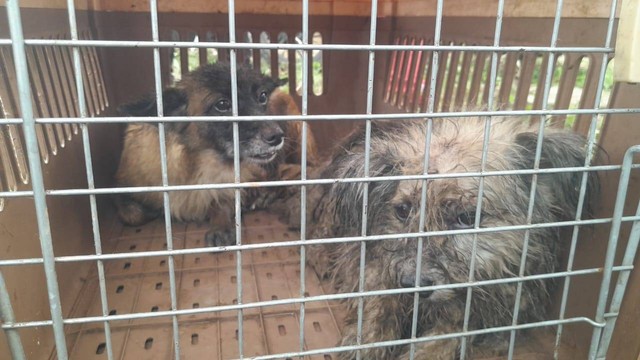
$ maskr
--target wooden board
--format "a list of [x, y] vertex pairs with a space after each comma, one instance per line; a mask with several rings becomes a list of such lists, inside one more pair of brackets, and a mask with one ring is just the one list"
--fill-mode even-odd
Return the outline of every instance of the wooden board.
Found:
[[[402, 16], [435, 16], [437, 0], [378, 0], [378, 13], [379, 17]], [[369, 16], [372, 3], [368, 0], [310, 0], [310, 15]], [[247, 0], [235, 2], [235, 13], [293, 15], [302, 14], [302, 0]], [[468, 16], [495, 17], [497, 9], [498, 0], [447, 0], [444, 7], [444, 16]], [[180, 1], [158, 0], [159, 12], [175, 12], [226, 13], [228, 9], [228, 0], [211, 1], [189, 0]], [[605, 18], [609, 16], [611, 2], [596, 0], [565, 0], [563, 6], [563, 18]], [[543, 6], [536, 0], [506, 1], [504, 12], [504, 17], [553, 17], [555, 13], [555, 2], [549, 1]], [[149, 0], [88, 0], [76, 3], [77, 10], [145, 12], [149, 10]], [[20, 6], [28, 8], [66, 8], [67, 0], [22, 0]], [[0, 0], [0, 6], [4, 6], [5, 0]]]

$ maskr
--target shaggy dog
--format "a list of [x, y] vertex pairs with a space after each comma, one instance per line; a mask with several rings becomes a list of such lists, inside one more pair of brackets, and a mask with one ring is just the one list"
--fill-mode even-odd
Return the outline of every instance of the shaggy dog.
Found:
[[[424, 229], [419, 229], [420, 206], [423, 180], [371, 181], [368, 190], [368, 209], [367, 234], [373, 235], [474, 229], [480, 177], [449, 177], [427, 180]], [[416, 237], [366, 242], [365, 291], [463, 283], [468, 282], [474, 237], [473, 233], [458, 233], [425, 237], [422, 251], [419, 255]], [[531, 229], [527, 238], [524, 230], [504, 230], [477, 233], [474, 279], [479, 281], [518, 276], [524, 245], [528, 246], [524, 275], [552, 273], [557, 269], [560, 250], [559, 228], [541, 227]], [[373, 123], [370, 152], [370, 177], [423, 174], [426, 126], [424, 121], [382, 121]], [[434, 120], [427, 173], [441, 175], [481, 171], [482, 153], [485, 122], [475, 118]], [[313, 187], [310, 193], [310, 202], [315, 202], [310, 238], [360, 236], [362, 229], [362, 208], [365, 183], [355, 182]], [[479, 223], [481, 229], [526, 224], [533, 174], [485, 176]], [[533, 169], [537, 140], [537, 127], [529, 127], [521, 119], [492, 120], [485, 171]], [[362, 328], [362, 343], [368, 343], [411, 338], [414, 292], [408, 294], [365, 297]], [[576, 214], [582, 173], [556, 173], [538, 174], [531, 220], [533, 224], [573, 220]], [[434, 336], [463, 331], [467, 288], [449, 288], [419, 292], [417, 337]], [[328, 276], [339, 292], [357, 292], [359, 287], [360, 242], [310, 246], [307, 255], [309, 262], [321, 276]], [[473, 330], [511, 325], [515, 302], [517, 282], [473, 287], [468, 329]], [[540, 168], [581, 167], [585, 161], [585, 139], [573, 133], [548, 128], [543, 137]], [[352, 134], [336, 152], [321, 178], [351, 178], [364, 176], [365, 132], [361, 129]], [[518, 323], [543, 321], [553, 280], [530, 280], [522, 283]], [[415, 343], [415, 359], [454, 359], [459, 356], [460, 338]], [[469, 336], [469, 356], [487, 349], [499, 353], [505, 350], [509, 332]], [[409, 345], [361, 349], [362, 359], [409, 359]], [[357, 327], [357, 298], [347, 300], [348, 312], [341, 345], [356, 345]], [[590, 178], [586, 204], [590, 203], [597, 190], [597, 178]], [[340, 359], [355, 359], [355, 351], [340, 354]], [[417, 255], [421, 257], [421, 271], [416, 280]], [[583, 211], [591, 211], [588, 204]]]
[[[166, 123], [167, 176], [169, 185], [234, 183], [233, 161], [234, 157], [233, 126], [231, 122], [186, 122]], [[188, 74], [174, 87], [163, 91], [163, 110], [165, 116], [232, 116], [230, 68], [227, 64], [218, 63], [203, 66]], [[289, 136], [296, 136], [297, 122], [291, 123], [269, 121], [239, 122], [241, 182], [267, 180], [279, 172], [278, 166], [285, 158], [284, 149], [295, 149], [295, 145], [286, 144]], [[210, 219], [211, 227], [205, 238], [207, 243], [212, 246], [235, 245], [234, 224], [234, 189], [214, 189], [207, 190], [169, 192], [171, 216], [180, 221], [201, 221]], [[151, 123], [131, 123], [126, 130], [123, 151], [116, 177], [119, 186], [143, 186], [158, 185], [162, 184], [158, 130], [156, 125]], [[287, 80], [274, 80], [247, 68], [240, 68], [237, 73], [237, 86], [238, 111], [240, 116], [274, 114], [280, 111], [287, 111], [292, 106], [297, 111], [291, 98], [286, 94], [273, 91]], [[163, 206], [162, 192], [125, 194], [115, 198], [119, 216], [128, 225], [141, 225], [161, 215]], [[139, 101], [119, 107], [124, 116], [154, 116], [158, 113], [154, 96], [147, 96]], [[257, 195], [242, 190], [243, 204], [255, 203]], [[273, 94], [275, 103], [269, 104]], [[287, 109], [278, 104], [288, 104]]]

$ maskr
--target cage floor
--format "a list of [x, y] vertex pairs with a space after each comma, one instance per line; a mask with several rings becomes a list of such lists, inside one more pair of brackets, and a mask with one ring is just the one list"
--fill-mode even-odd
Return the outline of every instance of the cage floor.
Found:
[[[126, 314], [170, 310], [171, 306], [167, 257], [128, 259], [105, 262], [106, 286], [110, 314]], [[174, 255], [178, 309], [184, 309], [236, 304], [237, 282], [235, 253]], [[300, 291], [300, 265], [299, 248], [273, 248], [244, 251], [242, 256], [243, 268], [242, 278], [244, 303], [299, 297]], [[178, 316], [181, 359], [233, 359], [238, 357], [238, 314], [236, 310], [184, 316]], [[282, 305], [247, 309], [243, 311], [244, 355], [251, 356], [299, 351], [299, 304]], [[173, 359], [172, 318], [168, 317], [150, 318], [110, 322], [113, 354], [116, 359]], [[311, 302], [305, 306], [305, 350], [335, 347], [341, 336], [340, 325], [345, 311], [339, 302]], [[103, 241], [116, 252], [130, 252], [166, 249], [164, 222], [157, 221], [138, 228], [124, 227], [111, 238]], [[67, 328], [71, 359], [107, 359], [104, 329], [102, 322]], [[276, 215], [263, 212], [245, 214], [243, 221], [243, 242], [256, 243], [297, 239], [298, 235], [279, 222]], [[73, 307], [71, 317], [98, 316], [102, 314], [97, 276], [90, 277]], [[173, 227], [174, 249], [201, 247], [206, 229], [205, 225], [176, 223]], [[551, 359], [553, 354], [548, 341], [541, 341], [539, 337], [534, 337], [518, 348], [518, 359]], [[328, 293], [328, 289], [309, 268], [306, 272], [306, 291], [310, 296]], [[336, 358], [336, 354], [319, 354], [305, 359], [331, 360]]]

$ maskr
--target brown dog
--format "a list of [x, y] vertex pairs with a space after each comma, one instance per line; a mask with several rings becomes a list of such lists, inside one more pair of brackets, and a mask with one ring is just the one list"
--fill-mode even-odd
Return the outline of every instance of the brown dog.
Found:
[[[234, 183], [233, 159], [234, 155], [232, 122], [186, 122], [166, 123], [167, 176], [169, 185]], [[226, 64], [212, 64], [203, 66], [188, 74], [174, 87], [163, 91], [164, 115], [169, 116], [200, 116], [205, 115], [228, 116], [232, 115], [230, 69]], [[206, 236], [207, 244], [217, 246], [235, 244], [233, 228], [234, 189], [218, 189], [216, 190], [170, 191], [170, 213], [176, 219], [182, 221], [202, 221], [209, 217], [212, 227]], [[116, 177], [118, 184], [122, 186], [143, 186], [158, 185], [162, 184], [158, 131], [157, 126], [149, 123], [132, 123], [127, 126], [122, 156]], [[266, 180], [268, 171], [265, 167], [282, 155], [286, 140], [285, 131], [279, 123], [271, 121], [249, 122], [239, 122], [241, 182]], [[240, 69], [237, 73], [239, 115], [266, 115], [270, 94], [283, 83], [261, 75], [250, 69]], [[118, 196], [116, 201], [120, 218], [128, 225], [139, 225], [159, 216], [163, 208], [163, 197], [161, 192], [137, 193]], [[120, 108], [121, 113], [130, 116], [155, 116], [157, 111], [154, 97], [148, 97]]]
[[[275, 160], [270, 163], [268, 180], [301, 180], [302, 140], [302, 121], [283, 121], [279, 124], [285, 129], [285, 145], [283, 150]], [[289, 202], [299, 206], [299, 199], [296, 195], [300, 193], [299, 187], [291, 186], [287, 187], [279, 187], [248, 189], [251, 199], [248, 209], [252, 210], [273, 206], [273, 210], [278, 213], [288, 212]], [[267, 111], [268, 115], [301, 115], [299, 110], [291, 95], [277, 89], [271, 94]], [[320, 162], [312, 126], [308, 125], [307, 130], [307, 156], [306, 161], [308, 172], [313, 172]]]

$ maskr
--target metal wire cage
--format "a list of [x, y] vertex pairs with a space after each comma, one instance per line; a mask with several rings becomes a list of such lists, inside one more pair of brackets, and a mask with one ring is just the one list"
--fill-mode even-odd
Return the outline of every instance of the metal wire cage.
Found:
[[[134, 358], [309, 358], [330, 359], [341, 351], [414, 344], [454, 337], [462, 338], [462, 358], [468, 336], [496, 332], [510, 332], [508, 359], [516, 357], [517, 329], [551, 328], [550, 354], [556, 358], [623, 358], [633, 347], [613, 336], [616, 322], [629, 329], [637, 319], [620, 317], [626, 286], [637, 284], [632, 271], [640, 235], [636, 154], [639, 85], [612, 82], [611, 65], [620, 3], [616, 0], [580, 14], [575, 5], [556, 0], [543, 11], [517, 8], [498, 0], [487, 6], [440, 0], [422, 3], [384, 1], [333, 3], [330, 9], [315, 1], [281, 2], [283, 9], [248, 12], [252, 6], [232, 0], [205, 5], [183, 13], [170, 7], [160, 12], [157, 0], [145, 5], [124, 1], [82, 10], [78, 21], [75, 1], [46, 7], [58, 29], [62, 21], [70, 26], [57, 35], [28, 16], [37, 15], [38, 1], [21, 8], [17, 0], [6, 0], [7, 29], [0, 25], [0, 77], [2, 184], [0, 191], [1, 224], [7, 229], [16, 229], [15, 219], [33, 217], [39, 245], [7, 231], [7, 245], [30, 243], [28, 251], [16, 252], [8, 248], [0, 263], [0, 308], [7, 353], [15, 359], [36, 358]], [[589, 137], [585, 166], [556, 171], [605, 174], [603, 193], [608, 199], [594, 217], [553, 224], [525, 224], [507, 228], [473, 228], [470, 233], [556, 227], [570, 229], [570, 251], [561, 271], [545, 274], [465, 283], [370, 291], [361, 286], [357, 292], [335, 294], [306, 269], [306, 246], [325, 243], [358, 242], [364, 250], [369, 242], [404, 237], [427, 241], [435, 232], [385, 235], [366, 234], [347, 238], [305, 239], [310, 219], [301, 211], [300, 236], [288, 231], [271, 216], [241, 213], [241, 188], [291, 186], [300, 188], [302, 210], [307, 207], [307, 189], [315, 185], [371, 181], [370, 177], [342, 179], [309, 179], [307, 173], [306, 134], [311, 126], [326, 149], [338, 142], [332, 134], [350, 129], [355, 121], [365, 122], [368, 145], [372, 121], [453, 118], [472, 116], [489, 118], [510, 116], [537, 119], [541, 125], [571, 127]], [[523, 281], [548, 278], [564, 280], [548, 321], [522, 324], [515, 315], [512, 325], [421, 338], [414, 332], [406, 338], [336, 347], [342, 310], [336, 301], [358, 297], [361, 317], [364, 298], [458, 287], [469, 288], [516, 282], [520, 293]], [[115, 223], [105, 195], [120, 193], [161, 192], [167, 209], [171, 191], [235, 188], [235, 230], [237, 246], [204, 248], [197, 239], [204, 229], [198, 225], [177, 224], [166, 211], [163, 220], [141, 229], [123, 228]], [[233, 117], [166, 117], [158, 105], [158, 117], [116, 117], [110, 106], [145, 88], [129, 77], [144, 68], [154, 87], [157, 104], [162, 104], [162, 88], [193, 67], [190, 61], [211, 62], [213, 58], [231, 63]], [[235, 182], [222, 184], [168, 185], [165, 123], [184, 121], [233, 121]], [[246, 183], [240, 182], [239, 122], [253, 120], [303, 120], [301, 179]], [[117, 134], [115, 126], [130, 122], [159, 122], [162, 186], [115, 188], [109, 181], [114, 145], [101, 131]], [[301, 116], [238, 116], [236, 67], [249, 59], [254, 68], [289, 77], [289, 90], [301, 105]], [[591, 165], [591, 151], [599, 145], [609, 153], [611, 164]], [[560, 351], [567, 330], [571, 332], [577, 350]], [[33, 213], [13, 212], [12, 202], [35, 208]], [[61, 162], [66, 147], [78, 156], [69, 165]], [[409, 178], [424, 181], [439, 177], [426, 172]], [[508, 174], [541, 174], [542, 169], [525, 169]], [[592, 237], [585, 240], [580, 228], [594, 226]], [[487, 110], [455, 111], [482, 103]], [[482, 177], [496, 175], [490, 171], [460, 175]], [[366, 220], [368, 196], [363, 197], [362, 214]], [[216, 24], [198, 10], [211, 12]], [[580, 192], [581, 203], [586, 192], [584, 179]], [[281, 342], [274, 334], [298, 341]], [[163, 300], [146, 301], [161, 292]], [[25, 37], [27, 28], [35, 28], [32, 37]], [[586, 301], [583, 311], [571, 309]], [[77, 281], [80, 272], [90, 280]], [[364, 168], [369, 168], [367, 147]], [[362, 256], [360, 278], [366, 264]]]

